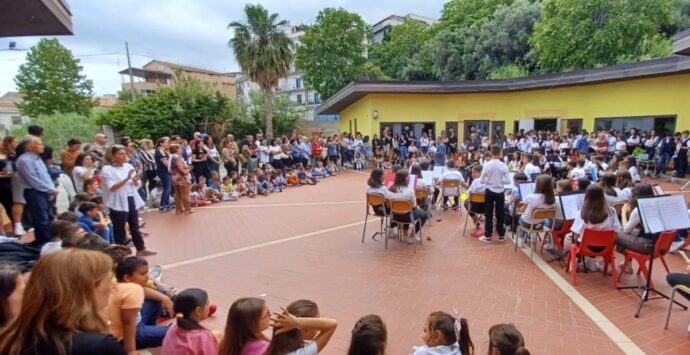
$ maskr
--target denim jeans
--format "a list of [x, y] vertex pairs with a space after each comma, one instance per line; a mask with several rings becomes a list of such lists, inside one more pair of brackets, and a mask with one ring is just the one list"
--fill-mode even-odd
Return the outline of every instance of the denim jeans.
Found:
[[136, 349], [152, 348], [161, 346], [168, 328], [167, 326], [157, 326], [156, 323], [157, 318], [161, 315], [161, 306], [160, 302], [146, 299], [144, 302], [140, 311], [141, 319], [137, 325], [136, 334]]
[[662, 153], [659, 155], [659, 159], [656, 170], [657, 173], [664, 173], [667, 167], [670, 158], [670, 154], [668, 153]]
[[160, 180], [163, 186], [163, 191], [161, 197], [161, 205], [160, 203], [161, 208], [168, 207], [170, 206], [170, 198], [172, 191], [172, 182], [170, 173], [168, 171], [158, 170], [157, 173]]

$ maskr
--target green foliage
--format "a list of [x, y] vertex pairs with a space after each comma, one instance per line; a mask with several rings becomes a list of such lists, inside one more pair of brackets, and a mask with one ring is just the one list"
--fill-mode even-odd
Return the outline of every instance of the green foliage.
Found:
[[404, 72], [406, 67], [416, 65], [419, 58], [415, 59], [415, 57], [423, 48], [425, 43], [430, 39], [431, 35], [430, 27], [418, 21], [408, 19], [401, 24], [392, 28], [389, 35], [389, 39], [381, 43], [373, 45], [370, 49], [369, 54], [369, 58], [374, 65], [380, 66], [384, 73], [388, 76], [397, 80], [405, 80]]
[[38, 117], [44, 115], [50, 115], [58, 112], [88, 115], [91, 109], [98, 104], [92, 99], [93, 93], [93, 82], [80, 73], [82, 68], [79, 64], [79, 60], [74, 58], [69, 50], [62, 46], [57, 39], [42, 39], [28, 52], [26, 62], [19, 67], [18, 73], [14, 80], [18, 89], [23, 95], [23, 102], [16, 104], [22, 114], [31, 117]]
[[30, 122], [14, 128], [10, 134], [20, 139], [25, 136], [29, 125], [39, 125], [44, 128], [43, 141], [53, 147], [56, 152], [67, 146], [67, 141], [72, 138], [80, 139], [83, 142], [91, 142], [95, 134], [101, 133], [101, 129], [96, 119], [100, 110], [98, 109], [92, 109], [87, 116], [75, 113], [56, 113], [49, 115], [44, 115], [30, 120]]
[[387, 75], [383, 71], [380, 66], [369, 63], [366, 63], [363, 68], [362, 74], [358, 80], [370, 80], [387, 81], [392, 79]]
[[234, 37], [229, 41], [229, 45], [234, 51], [236, 60], [239, 64], [244, 74], [251, 80], [259, 84], [267, 97], [265, 113], [267, 132], [272, 132], [272, 119], [273, 111], [270, 106], [272, 102], [271, 97], [279, 79], [288, 75], [293, 59], [293, 42], [282, 29], [287, 24], [286, 20], [278, 21], [278, 14], [270, 14], [262, 5], [246, 4], [245, 9], [246, 22], [232, 21], [228, 27], [234, 29]]
[[444, 6], [441, 17], [440, 28], [447, 29], [468, 28], [472, 26], [480, 27], [486, 19], [490, 17], [499, 5], [509, 5], [514, 0], [449, 0]]
[[445, 29], [436, 34], [431, 40], [426, 48], [430, 54], [432, 65], [431, 69], [434, 76], [440, 80], [461, 80], [466, 79], [464, 66], [462, 61], [465, 50], [465, 42], [471, 29], [463, 28], [456, 28], [454, 29]]
[[[230, 129], [235, 137], [243, 137], [247, 135], [254, 135], [258, 132], [266, 132], [265, 121], [262, 119], [265, 114], [265, 95], [260, 92], [254, 92], [250, 94], [250, 101], [248, 106], [242, 111], [246, 114], [234, 116], [230, 123]], [[274, 121], [274, 136], [288, 135], [295, 129], [297, 121], [302, 117], [304, 106], [292, 102], [287, 95], [279, 95], [273, 96]]]
[[529, 71], [524, 66], [517, 64], [508, 64], [493, 69], [488, 73], [487, 78], [492, 80], [499, 79], [508, 79], [525, 77], [529, 75]]
[[540, 67], [547, 71], [562, 71], [585, 68], [589, 68], [669, 55], [669, 39], [663, 37], [660, 33], [663, 26], [671, 24], [678, 10], [675, 0], [635, 1], [567, 0], [546, 0], [541, 21], [536, 25], [530, 42], [537, 56]]
[[369, 27], [358, 14], [351, 13], [341, 8], [327, 8], [319, 12], [314, 25], [305, 26], [305, 33], [297, 50], [295, 66], [304, 72], [304, 81], [310, 89], [317, 91], [323, 100], [327, 99], [352, 81], [359, 79], [362, 74], [366, 60], [366, 41], [371, 32]]

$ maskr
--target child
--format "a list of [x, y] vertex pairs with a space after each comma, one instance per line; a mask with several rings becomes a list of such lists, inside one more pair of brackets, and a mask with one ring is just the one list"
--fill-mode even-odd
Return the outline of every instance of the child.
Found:
[[629, 171], [619, 171], [616, 178], [616, 186], [615, 188], [619, 198], [625, 201], [630, 201], [632, 198], [632, 190], [634, 186], [633, 178]]
[[210, 305], [207, 292], [200, 289], [186, 289], [175, 296], [173, 308], [178, 317], [167, 332], [163, 341], [160, 355], [188, 355], [219, 354], [219, 347], [218, 343], [221, 336], [203, 327], [200, 322], [208, 318], [209, 314]]
[[248, 175], [246, 184], [247, 188], [247, 195], [251, 198], [255, 198], [258, 193], [258, 184], [256, 180], [256, 174], [252, 173]]
[[519, 192], [517, 186], [521, 183], [528, 182], [527, 176], [523, 173], [516, 173], [513, 178], [513, 185], [507, 204], [504, 208], [506, 215], [510, 218], [506, 221], [509, 223], [508, 225], [511, 229], [518, 224], [518, 217], [515, 211], [516, 206], [519, 199]]
[[585, 160], [580, 158], [577, 162], [577, 166], [572, 168], [569, 173], [568, 176], [569, 179], [574, 180], [587, 177], [585, 169]]
[[[120, 341], [128, 352], [133, 352], [139, 349], [161, 346], [168, 328], [154, 325], [161, 311], [161, 303], [151, 300], [146, 300], [145, 296], [149, 281], [149, 269], [147, 261], [139, 257], [133, 256], [124, 259], [116, 265], [115, 274], [117, 281], [112, 290], [107, 308], [107, 313], [110, 320], [110, 331], [113, 336]], [[169, 297], [163, 306], [170, 309], [172, 304]], [[149, 288], [150, 292], [158, 292]]]
[[282, 192], [282, 191], [286, 186], [285, 178], [283, 177], [282, 170], [278, 169], [279, 170], [274, 170], [272, 174], [271, 183], [273, 187], [273, 192]]
[[492, 241], [493, 227], [494, 214], [496, 216], [498, 236], [498, 240], [502, 242], [506, 240], [505, 233], [504, 209], [505, 199], [504, 190], [505, 192], [505, 184], [509, 183], [508, 169], [506, 165], [502, 160], [502, 149], [498, 146], [491, 147], [491, 160], [485, 163], [483, 167], [480, 179], [486, 185], [485, 196], [486, 201], [485, 208], [485, 235], [479, 238], [480, 241], [488, 243]]
[[149, 194], [149, 203], [151, 208], [156, 208], [160, 207], [161, 199], [163, 192], [163, 186], [162, 181], [158, 180], [155, 187]]
[[312, 176], [318, 179], [322, 179], [323, 178], [328, 177], [328, 174], [324, 167], [323, 162], [319, 161], [318, 161], [315, 166], [312, 170]]
[[294, 186], [298, 186], [300, 185], [299, 180], [296, 174], [294, 169], [289, 169], [287, 173], [287, 186], [291, 187]]
[[[472, 166], [471, 172], [472, 182], [467, 190], [468, 194], [485, 194], [486, 186], [482, 183], [480, 178], [482, 170], [482, 165], [477, 165]], [[477, 214], [484, 214], [484, 205], [471, 205], [469, 199], [465, 201], [465, 207], [471, 217], [473, 222], [475, 225], [477, 230], [479, 230], [480, 226]]]
[[326, 170], [329, 175], [331, 176], [338, 175], [339, 171], [336, 164], [334, 162], [330, 161], [329, 160], [327, 167], [326, 165]]
[[[440, 188], [439, 193], [443, 192], [442, 190], [443, 182], [446, 180], [458, 180], [461, 186], [466, 186], [463, 175], [455, 168], [455, 161], [450, 159], [447, 163], [448, 171], [444, 172], [440, 179], [438, 179], [437, 184]], [[456, 210], [459, 206], [459, 196], [460, 194], [458, 189], [457, 194], [453, 196], [453, 204], [451, 208]], [[443, 210], [448, 209], [447, 205], [449, 197], [450, 196], [446, 196], [444, 191], [443, 202]], [[434, 196], [434, 200], [436, 200], [438, 196]]]
[[381, 355], [386, 354], [387, 336], [387, 329], [385, 324], [378, 315], [370, 314], [359, 319], [355, 324], [351, 332], [352, 337], [347, 355]]
[[283, 355], [316, 354], [322, 351], [326, 346], [334, 333], [338, 322], [334, 319], [324, 318], [320, 318], [318, 307], [313, 301], [305, 300], [298, 300], [287, 306], [283, 312], [276, 316], [273, 335], [269, 346], [266, 351], [265, 355]]
[[374, 161], [376, 166], [374, 167], [378, 168], [382, 168], [383, 167], [384, 157], [383, 149], [381, 147], [377, 147], [374, 156]]
[[[532, 212], [536, 209], [553, 209], [555, 204], [555, 196], [551, 177], [548, 175], [539, 175], [536, 180], [534, 192], [523, 198], [523, 202], [525, 205], [525, 209], [519, 221], [520, 225], [525, 228], [530, 228], [533, 226], [540, 228], [544, 220], [537, 220], [532, 218]], [[517, 247], [524, 248], [527, 234], [524, 230], [519, 232], [517, 242]]]
[[530, 181], [533, 181], [532, 176], [536, 174], [541, 174], [540, 163], [538, 154], [527, 154], [524, 158], [524, 162], [525, 164], [523, 169], [523, 173], [529, 177]]
[[257, 193], [262, 195], [267, 197], [269, 193], [272, 192], [272, 187], [270, 183], [266, 177], [266, 174], [262, 173], [258, 175], [257, 188]]
[[49, 242], [43, 245], [40, 252], [41, 257], [55, 252], [62, 249], [63, 244], [67, 247], [74, 247], [78, 239], [82, 237], [85, 233], [83, 229], [76, 225], [65, 220], [56, 220], [51, 223], [50, 227], [51, 235], [54, 238]]
[[489, 347], [488, 354], [495, 355], [529, 355], [530, 353], [525, 347], [525, 343], [522, 334], [518, 331], [516, 327], [511, 324], [496, 324], [489, 329]]
[[211, 204], [211, 203], [206, 197], [204, 193], [204, 186], [200, 182], [196, 184], [192, 185], [190, 195], [190, 203], [192, 207], [200, 207], [205, 206]]
[[82, 215], [78, 220], [77, 224], [81, 226], [86, 232], [93, 232], [101, 236], [109, 244], [113, 244], [112, 233], [112, 229], [104, 219], [104, 218], [100, 212], [97, 204], [92, 202], [84, 202], [79, 208], [79, 210]]
[[224, 334], [220, 349], [220, 355], [240, 354], [245, 355], [263, 355], [266, 351], [269, 345], [269, 341], [262, 332], [269, 328], [270, 322], [271, 314], [263, 299], [257, 298], [240, 298], [231, 305], [228, 315]]
[[77, 218], [81, 216], [81, 213], [78, 209], [81, 204], [85, 202], [89, 202], [91, 200], [91, 196], [87, 193], [83, 192], [78, 192], [75, 196], [73, 201], [68, 208], [68, 210], [77, 214]]
[[235, 201], [239, 199], [240, 193], [236, 191], [232, 183], [232, 180], [230, 176], [225, 176], [222, 181], [221, 191], [222, 195], [222, 201]]
[[364, 165], [364, 161], [362, 156], [360, 153], [356, 153], [354, 163], [355, 170], [360, 171], [362, 170]]
[[422, 336], [425, 344], [415, 349], [413, 355], [449, 355], [474, 354], [474, 346], [470, 337], [467, 320], [463, 318], [459, 320], [446, 312], [438, 311], [429, 315], [424, 325]]
[[318, 182], [317, 181], [315, 177], [310, 176], [303, 166], [299, 166], [297, 173], [297, 176], [298, 180], [301, 185], [314, 185]]

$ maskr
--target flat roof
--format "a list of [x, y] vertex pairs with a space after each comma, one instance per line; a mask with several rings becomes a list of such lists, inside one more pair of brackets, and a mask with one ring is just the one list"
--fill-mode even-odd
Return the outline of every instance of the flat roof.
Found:
[[73, 35], [71, 15], [72, 15], [69, 7], [65, 0], [23, 0], [21, 1], [0, 1], [0, 37], [31, 36], [60, 35]]
[[[156, 71], [138, 68], [131, 68], [132, 74], [134, 76], [143, 78], [158, 77], [172, 77], [172, 74], [160, 71]], [[129, 73], [129, 67], [120, 71], [119, 74], [128, 75]]]
[[332, 96], [316, 109], [316, 114], [337, 114], [358, 100], [369, 94], [378, 93], [401, 94], [444, 94], [522, 91], [594, 84], [684, 73], [690, 72], [690, 57], [678, 56], [669, 57], [632, 63], [628, 63], [592, 69], [512, 79], [496, 80], [438, 81], [356, 81], [352, 82]]

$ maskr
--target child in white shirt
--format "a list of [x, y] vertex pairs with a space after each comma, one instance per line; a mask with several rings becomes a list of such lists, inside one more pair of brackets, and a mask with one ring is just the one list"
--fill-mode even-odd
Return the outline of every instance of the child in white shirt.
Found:
[[437, 311], [429, 315], [424, 325], [422, 339], [426, 344], [414, 348], [412, 355], [451, 355], [472, 354], [474, 351], [474, 347], [470, 337], [468, 323], [466, 319], [462, 318], [459, 319], [445, 312]]
[[[472, 167], [471, 174], [472, 178], [472, 182], [467, 190], [468, 194], [484, 194], [486, 189], [486, 185], [480, 180], [482, 169], [482, 165], [477, 164]], [[476, 230], [480, 228], [479, 222], [477, 214], [484, 214], [484, 204], [471, 204], [469, 198], [465, 202], [465, 208], [469, 213], [472, 220], [476, 227]]]
[[[536, 179], [536, 183], [534, 193], [530, 194], [523, 199], [523, 203], [525, 204], [525, 209], [521, 217], [519, 222], [522, 227], [529, 228], [533, 226], [540, 226], [545, 220], [537, 220], [532, 218], [532, 214], [535, 209], [553, 209], [555, 205], [555, 195], [552, 183], [551, 177], [547, 175], [541, 175]], [[525, 240], [527, 236], [527, 232], [521, 231], [518, 235], [517, 246], [522, 249], [525, 245]]]

